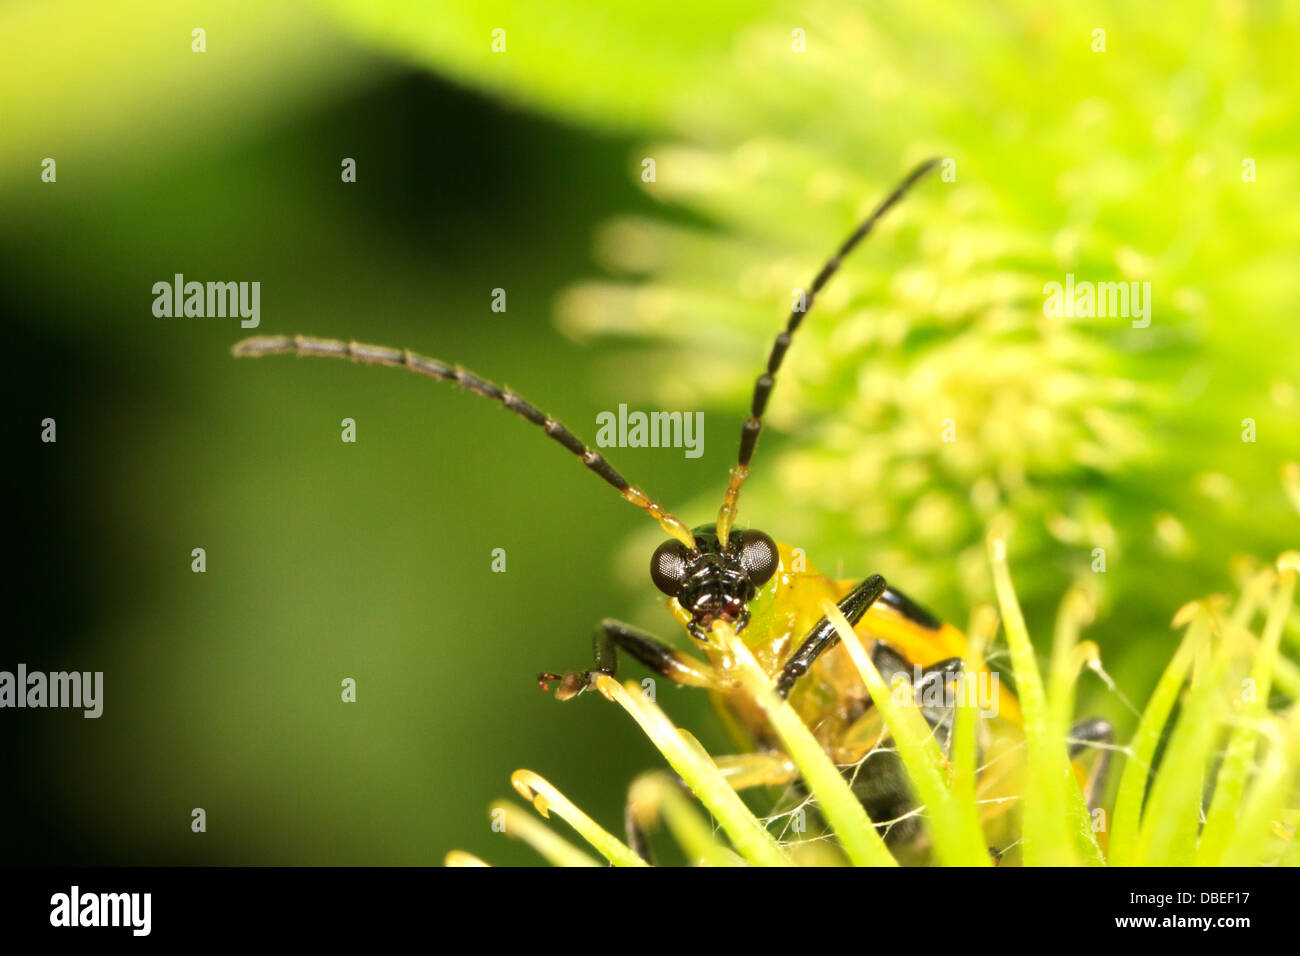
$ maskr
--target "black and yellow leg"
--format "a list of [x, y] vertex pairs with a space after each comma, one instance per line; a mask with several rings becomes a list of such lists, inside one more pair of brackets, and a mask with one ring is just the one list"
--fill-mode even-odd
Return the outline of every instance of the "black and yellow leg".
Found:
[[965, 665], [964, 659], [960, 657], [953, 657], [941, 660], [922, 669], [919, 678], [915, 683], [919, 698], [924, 701], [926, 691], [932, 687], [945, 687], [963, 674]]
[[[954, 711], [951, 698], [942, 691], [964, 673], [963, 658], [947, 658], [917, 671], [914, 665], [884, 641], [876, 640], [871, 649], [872, 661], [886, 683], [892, 686], [901, 676], [912, 685], [913, 696], [927, 721], [935, 731], [941, 744], [946, 750]], [[845, 754], [861, 753], [881, 744], [888, 736], [877, 710], [872, 706], [849, 727], [839, 743]]]
[[923, 668], [914, 682], [914, 694], [923, 715], [933, 728], [942, 747], [947, 750], [955, 713], [954, 698], [946, 692], [949, 685], [961, 678], [965, 669], [964, 658], [954, 657], [942, 660]]
[[[914, 798], [905, 768], [890, 741], [889, 732], [875, 706], [868, 708], [847, 730], [841, 739], [837, 760], [853, 766], [848, 776], [852, 790], [895, 852], [907, 852], [921, 832]], [[901, 678], [910, 685], [913, 697], [944, 752], [949, 750], [954, 713], [953, 698], [945, 689], [965, 671], [963, 658], [944, 659], [919, 670], [886, 642], [876, 640], [871, 648], [872, 660], [885, 682], [891, 686]]]
[[717, 683], [711, 666], [665, 644], [650, 634], [613, 619], [605, 619], [600, 623], [593, 640], [593, 667], [585, 671], [568, 671], [563, 674], [543, 673], [538, 676], [539, 685], [547, 691], [549, 682], [558, 681], [557, 696], [561, 701], [571, 698], [591, 686], [597, 675], [617, 676], [617, 650], [622, 649], [654, 672], [678, 684], [712, 689]]
[[1101, 718], [1088, 718], [1071, 727], [1069, 741], [1069, 754], [1072, 760], [1091, 747], [1097, 749], [1097, 754], [1088, 773], [1084, 787], [1084, 795], [1089, 810], [1095, 810], [1104, 796], [1109, 773], [1111, 750], [1114, 740], [1114, 730], [1109, 721]]
[[[823, 617], [811, 630], [799, 647], [784, 666], [776, 682], [776, 690], [781, 697], [787, 697], [798, 678], [806, 673], [818, 656], [835, 645], [839, 638], [834, 626], [827, 617]], [[869, 608], [886, 589], [885, 579], [879, 575], [873, 575], [854, 588], [837, 606], [851, 625], [856, 625]]]

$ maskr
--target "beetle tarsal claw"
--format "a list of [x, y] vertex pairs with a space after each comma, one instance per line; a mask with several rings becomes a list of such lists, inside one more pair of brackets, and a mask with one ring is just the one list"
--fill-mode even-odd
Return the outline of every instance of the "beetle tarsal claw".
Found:
[[556, 698], [562, 701], [571, 699], [590, 687], [595, 686], [591, 672], [568, 671], [563, 674], [547, 673], [540, 674], [538, 678], [539, 684], [543, 690], [550, 690], [549, 684], [557, 681]]

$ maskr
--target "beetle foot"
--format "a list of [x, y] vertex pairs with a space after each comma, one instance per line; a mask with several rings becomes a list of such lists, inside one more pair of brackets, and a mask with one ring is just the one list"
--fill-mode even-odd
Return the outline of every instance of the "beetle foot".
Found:
[[556, 687], [556, 697], [560, 700], [569, 700], [594, 685], [593, 680], [593, 672], [589, 671], [584, 672], [568, 671], [563, 674], [543, 673], [538, 675], [539, 686], [544, 690], [549, 691], [551, 682], [558, 682], [560, 686]]

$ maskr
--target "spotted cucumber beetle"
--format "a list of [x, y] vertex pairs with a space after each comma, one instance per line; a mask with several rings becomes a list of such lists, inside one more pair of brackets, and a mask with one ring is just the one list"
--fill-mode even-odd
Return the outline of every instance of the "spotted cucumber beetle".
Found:
[[[350, 360], [354, 363], [402, 367], [495, 401], [542, 430], [629, 501], [652, 516], [670, 537], [655, 550], [650, 563], [651, 582], [668, 598], [668, 608], [706, 658], [702, 661], [630, 625], [608, 618], [597, 627], [591, 669], [539, 674], [541, 688], [557, 683], [557, 696], [565, 701], [594, 686], [598, 675], [615, 676], [620, 649], [665, 679], [710, 691], [725, 721], [752, 750], [716, 761], [735, 789], [799, 783], [793, 763], [786, 758], [759, 707], [727, 675], [734, 667], [728, 651], [709, 638], [714, 622], [725, 622], [736, 632], [831, 757], [851, 775], [855, 793], [894, 847], [915, 843], [918, 830], [904, 770], [893, 750], [879, 745], [888, 737], [855, 667], [822, 609], [826, 601], [834, 602], [865, 643], [886, 682], [910, 681], [918, 701], [928, 700], [927, 691], [944, 688], [960, 675], [967, 640], [958, 629], [939, 620], [875, 573], [861, 581], [841, 581], [820, 574], [793, 549], [757, 529], [734, 530], [739, 495], [747, 477], [775, 379], [795, 334], [824, 287], [879, 220], [939, 162], [933, 159], [915, 167], [857, 227], [820, 270], [773, 343], [765, 368], [755, 382], [749, 415], [742, 428], [739, 451], [715, 523], [692, 528], [642, 492], [562, 425], [513, 392], [464, 369], [402, 349], [302, 336], [257, 336], [240, 341], [231, 349], [237, 358], [289, 354]], [[989, 810], [984, 826], [992, 849], [1011, 836], [1010, 826], [997, 820], [1019, 791], [1020, 712], [1015, 696], [999, 685], [993, 718], [982, 736], [983, 767], [978, 795]], [[1071, 733], [1073, 756], [1090, 743], [1109, 743], [1110, 724], [1094, 719], [1076, 724]], [[946, 740], [954, 709], [941, 703], [921, 707], [940, 739]], [[1094, 803], [1106, 773], [1106, 749], [1101, 750], [1088, 777], [1089, 803]], [[638, 813], [628, 812], [628, 831], [634, 850], [647, 851]]]

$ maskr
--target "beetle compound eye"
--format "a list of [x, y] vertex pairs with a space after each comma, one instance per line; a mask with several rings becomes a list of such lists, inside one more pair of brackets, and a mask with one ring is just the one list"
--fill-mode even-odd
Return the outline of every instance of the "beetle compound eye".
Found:
[[748, 530], [741, 535], [741, 543], [740, 562], [755, 587], [759, 587], [768, 581], [776, 571], [779, 564], [779, 557], [775, 543], [767, 534], [756, 530]]
[[686, 576], [686, 556], [684, 546], [676, 540], [669, 540], [660, 545], [653, 554], [650, 569], [652, 580], [656, 587], [668, 596], [677, 596]]

